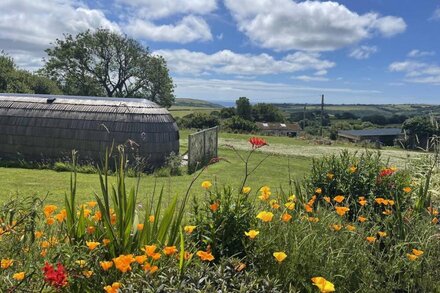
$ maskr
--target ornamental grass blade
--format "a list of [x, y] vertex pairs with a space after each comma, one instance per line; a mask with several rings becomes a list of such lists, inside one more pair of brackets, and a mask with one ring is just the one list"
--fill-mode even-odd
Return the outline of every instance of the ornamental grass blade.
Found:
[[[158, 230], [158, 234], [157, 238], [159, 243], [164, 244], [167, 236], [168, 233], [169, 235], [171, 225], [174, 217], [176, 205], [177, 203], [177, 195], [173, 200], [170, 206], [165, 210], [164, 215], [160, 222], [160, 225]], [[172, 243], [167, 243], [167, 245], [170, 245], [174, 243]], [[158, 208], [160, 208], [159, 205]]]

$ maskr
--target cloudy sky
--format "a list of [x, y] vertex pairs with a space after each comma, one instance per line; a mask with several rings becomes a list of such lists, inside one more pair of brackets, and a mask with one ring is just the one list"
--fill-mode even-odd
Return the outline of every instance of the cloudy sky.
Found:
[[241, 96], [247, 96], [254, 102], [300, 102], [317, 103], [321, 94], [325, 94], [328, 103], [440, 103], [440, 2], [432, 0], [415, 1], [411, 0], [313, 1], [272, 0], [85, 0], [0, 0], [0, 48], [12, 56], [21, 67], [34, 71], [41, 66], [45, 48], [65, 33], [76, 33], [89, 29], [104, 27], [129, 35], [149, 47], [152, 52], [165, 57], [176, 85], [176, 96], [217, 101], [232, 101]]

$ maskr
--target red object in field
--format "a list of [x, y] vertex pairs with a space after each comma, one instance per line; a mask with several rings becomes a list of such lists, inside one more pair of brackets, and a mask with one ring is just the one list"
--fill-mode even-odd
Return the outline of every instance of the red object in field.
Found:
[[52, 265], [46, 262], [43, 268], [44, 276], [44, 281], [48, 283], [52, 286], [56, 288], [61, 288], [67, 285], [68, 281], [67, 278], [67, 274], [64, 267], [61, 263], [58, 263], [56, 271]]
[[254, 149], [262, 147], [266, 145], [268, 145], [266, 141], [264, 139], [257, 137], [251, 137], [249, 140], [249, 141]]

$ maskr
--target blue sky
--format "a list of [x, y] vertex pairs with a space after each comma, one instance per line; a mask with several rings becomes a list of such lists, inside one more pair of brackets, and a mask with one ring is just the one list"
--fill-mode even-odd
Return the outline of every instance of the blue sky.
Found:
[[440, 103], [440, 2], [429, 0], [418, 1], [408, 0], [317, 1], [271, 0], [97, 0], [93, 1], [59, 0], [1, 0], [0, 5], [0, 47], [14, 58], [20, 66], [32, 70], [41, 66], [45, 48], [64, 33], [75, 34], [86, 29], [105, 27], [131, 36], [150, 48], [151, 52], [165, 57], [176, 86], [176, 97], [196, 98], [214, 101], [233, 101], [240, 96], [246, 96], [254, 102], [296, 102], [318, 103], [321, 94], [325, 94], [328, 103]]

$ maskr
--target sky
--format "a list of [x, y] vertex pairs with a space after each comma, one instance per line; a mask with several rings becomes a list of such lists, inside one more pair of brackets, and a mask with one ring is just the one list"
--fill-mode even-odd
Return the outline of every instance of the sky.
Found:
[[11, 55], [22, 69], [35, 70], [43, 66], [44, 50], [65, 33], [76, 34], [88, 29], [105, 28], [128, 35], [148, 47], [153, 54], [162, 55], [166, 60], [175, 85], [175, 95], [179, 98], [194, 98], [217, 102], [231, 102], [244, 95], [253, 102], [294, 103], [319, 103], [321, 94], [325, 95], [327, 103], [363, 104], [368, 103], [440, 103], [440, 2], [432, 0], [295, 1], [291, 0], [110, 0], [0, 0], [0, 49]]

